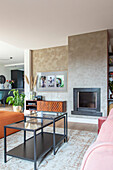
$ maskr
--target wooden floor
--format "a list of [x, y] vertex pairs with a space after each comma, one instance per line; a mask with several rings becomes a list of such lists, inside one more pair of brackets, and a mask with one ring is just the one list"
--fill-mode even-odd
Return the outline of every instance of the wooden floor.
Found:
[[[88, 131], [93, 132], [97, 132], [98, 128], [99, 127], [95, 124], [80, 123], [74, 122], [68, 122], [68, 128], [70, 129], [77, 130]], [[13, 110], [12, 106], [7, 106], [6, 104], [6, 107], [2, 107], [0, 104], [0, 110], [2, 110], [13, 111]], [[63, 128], [63, 120], [61, 120], [56, 123], [56, 127]]]
[[[81, 123], [75, 122], [68, 122], [68, 128], [70, 129], [77, 130], [88, 131], [93, 132], [97, 132], [98, 130], [98, 125], [94, 124]], [[57, 124], [56, 122], [56, 127], [63, 128], [64, 125], [62, 120], [60, 120]]]

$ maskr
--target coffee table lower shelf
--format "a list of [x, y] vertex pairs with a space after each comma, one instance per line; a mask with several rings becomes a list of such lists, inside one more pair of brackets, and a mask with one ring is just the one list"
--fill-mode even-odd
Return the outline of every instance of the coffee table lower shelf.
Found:
[[[32, 161], [34, 161], [34, 137], [30, 137], [32, 138], [27, 139], [25, 143], [21, 144], [13, 149], [9, 150], [11, 151], [6, 152], [6, 155], [11, 156], [18, 158], [27, 160]], [[42, 133], [40, 133], [36, 135], [36, 158], [37, 160], [42, 156], [52, 149], [53, 147], [53, 135], [52, 133], [44, 132]], [[55, 134], [55, 142], [56, 140], [55, 146], [56, 146], [66, 137], [63, 135], [59, 134]]]

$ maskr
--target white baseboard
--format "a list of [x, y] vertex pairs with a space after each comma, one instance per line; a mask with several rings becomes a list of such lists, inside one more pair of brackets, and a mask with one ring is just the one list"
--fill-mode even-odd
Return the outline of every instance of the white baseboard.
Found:
[[98, 119], [99, 118], [95, 119], [90, 118], [92, 119], [88, 118], [89, 119], [85, 118], [80, 118], [68, 117], [68, 122], [76, 122], [83, 123], [94, 124], [98, 124]]

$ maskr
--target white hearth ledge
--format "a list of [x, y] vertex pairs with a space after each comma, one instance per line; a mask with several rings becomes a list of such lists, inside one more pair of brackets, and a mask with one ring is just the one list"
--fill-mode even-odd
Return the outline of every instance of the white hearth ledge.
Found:
[[96, 117], [90, 118], [92, 117], [88, 118], [90, 117], [86, 118], [82, 117], [83, 118], [79, 117], [68, 117], [68, 122], [74, 122], [85, 123], [94, 124], [98, 124], [98, 117], [94, 118]]

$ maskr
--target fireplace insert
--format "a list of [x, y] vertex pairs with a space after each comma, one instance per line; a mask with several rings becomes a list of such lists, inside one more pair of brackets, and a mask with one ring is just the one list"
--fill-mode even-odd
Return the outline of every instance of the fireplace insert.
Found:
[[100, 111], [100, 92], [101, 92], [100, 88], [74, 88], [73, 91], [73, 109], [75, 109], [71, 112], [72, 114], [81, 115], [97, 116], [102, 116], [102, 113]]

